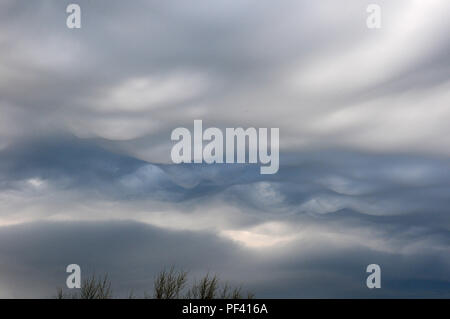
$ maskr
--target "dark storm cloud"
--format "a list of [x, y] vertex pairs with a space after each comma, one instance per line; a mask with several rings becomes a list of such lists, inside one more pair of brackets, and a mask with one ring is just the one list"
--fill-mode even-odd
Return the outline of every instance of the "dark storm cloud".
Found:
[[450, 185], [450, 169], [448, 161], [444, 159], [406, 155], [381, 155], [339, 151], [313, 151], [296, 154], [282, 154], [281, 159], [282, 167], [278, 175], [260, 175], [258, 165], [163, 165], [148, 163], [101, 147], [94, 141], [78, 139], [72, 136], [58, 137], [50, 137], [24, 141], [1, 151], [0, 163], [3, 186], [12, 181], [39, 178], [54, 181], [65, 180], [71, 186], [76, 188], [91, 187], [101, 189], [109, 189], [108, 184], [118, 188], [118, 195], [127, 188], [146, 194], [145, 185], [159, 187], [169, 192], [177, 192], [182, 189], [193, 194], [217, 190], [221, 191], [234, 185], [242, 185], [239, 192], [244, 194], [243, 198], [247, 198], [246, 185], [266, 181], [274, 184], [289, 204], [298, 204], [308, 198], [309, 194], [321, 193], [352, 198], [362, 197], [369, 201], [374, 195], [390, 199], [408, 197], [413, 201], [423, 202], [425, 208], [433, 205], [432, 201], [446, 200], [445, 192]]
[[[151, 198], [157, 193], [160, 200], [186, 200], [207, 195], [221, 194], [232, 201], [267, 211], [287, 209], [298, 212], [328, 213], [345, 208], [360, 210], [362, 214], [379, 215], [418, 213], [429, 210], [438, 217], [447, 212], [449, 201], [447, 194], [450, 187], [450, 164], [446, 159], [420, 156], [374, 154], [346, 151], [312, 151], [300, 153], [285, 153], [281, 155], [281, 169], [277, 175], [259, 175], [259, 165], [242, 164], [190, 165], [167, 165], [150, 163], [122, 154], [114, 152], [98, 145], [99, 141], [85, 140], [70, 136], [50, 137], [19, 142], [0, 152], [1, 185], [5, 189], [21, 186], [17, 182], [38, 178], [58, 186], [79, 191], [89, 190], [113, 200], [128, 198]], [[301, 208], [304, 203], [312, 205]], [[369, 203], [380, 202], [376, 206]]]
[[[78, 263], [86, 273], [108, 273], [119, 286], [123, 298], [126, 294], [126, 289], [136, 289], [141, 292], [151, 290], [154, 276], [158, 271], [167, 266], [176, 265], [195, 272], [199, 269], [203, 271], [227, 266], [241, 254], [237, 248], [209, 234], [201, 234], [186, 232], [172, 232], [132, 222], [113, 222], [81, 223], [73, 222], [71, 223], [38, 223], [2, 228], [0, 233], [1, 243], [2, 271], [11, 274], [10, 278], [2, 277], [2, 296], [7, 296], [8, 290], [5, 285], [12, 287], [11, 293], [16, 297], [25, 296], [37, 297], [36, 293], [26, 280], [36, 283], [39, 289], [45, 288], [45, 293], [37, 291], [42, 296], [52, 296], [55, 286], [64, 286], [66, 277], [65, 268], [69, 263]], [[14, 271], [15, 266], [18, 271]]]
[[[342, 224], [355, 224], [377, 230], [389, 229], [382, 237], [389, 238], [391, 230], [396, 229], [403, 232], [420, 227], [420, 234], [436, 235], [435, 239], [444, 234], [442, 245], [447, 246], [446, 234], [449, 230], [449, 216], [450, 164], [444, 159], [406, 155], [380, 155], [338, 151], [314, 151], [282, 156], [282, 167], [278, 175], [260, 175], [257, 165], [165, 165], [148, 163], [101, 148], [91, 141], [81, 140], [72, 137], [34, 140], [32, 144], [21, 144], [2, 150], [0, 163], [2, 188], [6, 195], [11, 190], [26, 197], [31, 188], [41, 197], [63, 190], [77, 194], [88, 194], [89, 200], [109, 200], [117, 202], [136, 200], [135, 204], [129, 201], [131, 208], [140, 209], [143, 204], [139, 201], [149, 199], [171, 203], [178, 203], [182, 213], [188, 214], [192, 206], [202, 210], [205, 216], [209, 213], [206, 204], [213, 199], [233, 204], [252, 218], [235, 225], [238, 229], [270, 221], [285, 221], [292, 225], [302, 224], [294, 216], [309, 215], [320, 221], [325, 220]], [[36, 179], [46, 184], [49, 188], [42, 188], [32, 182]], [[5, 209], [1, 216], [7, 217], [10, 213]], [[129, 211], [128, 218], [133, 218], [133, 212]]]
[[[189, 270], [195, 275], [211, 270], [233, 283], [241, 283], [261, 297], [446, 297], [450, 286], [448, 250], [450, 246], [449, 208], [450, 171], [448, 161], [434, 158], [367, 154], [340, 151], [312, 152], [282, 156], [282, 168], [276, 176], [260, 176], [257, 167], [167, 165], [151, 164], [101, 148], [95, 142], [66, 136], [62, 138], [35, 139], [32, 144], [20, 144], [2, 151], [1, 170], [3, 193], [8, 195], [12, 191], [25, 194], [24, 200], [37, 200], [27, 193], [31, 186], [25, 182], [33, 178], [43, 179], [47, 185], [63, 186], [71, 193], [90, 194], [83, 199], [85, 205], [92, 205], [91, 218], [108, 218], [108, 213], [95, 206], [95, 200], [106, 199], [118, 204], [133, 199], [120, 216], [131, 221], [103, 222], [78, 222], [73, 220], [86, 218], [76, 210], [67, 212], [73, 221], [65, 222], [35, 222], [0, 227], [0, 247], [1, 269], [0, 291], [2, 297], [52, 297], [57, 286], [63, 286], [65, 278], [64, 267], [70, 263], [79, 263], [86, 274], [109, 272], [117, 296], [126, 296], [131, 290], [139, 294], [151, 289], [153, 277], [163, 266], [175, 265]], [[190, 216], [192, 207], [198, 207], [201, 218], [210, 214], [208, 202], [217, 198], [238, 207], [248, 217], [235, 220], [232, 225], [233, 234], [225, 239], [228, 228], [215, 220], [200, 231], [178, 231], [155, 227], [133, 221], [140, 218], [134, 213], [142, 208], [141, 198], [151, 198], [168, 202], [163, 214], [171, 217], [170, 203], [181, 202], [181, 213]], [[291, 236], [288, 242], [256, 250], [252, 239], [240, 238], [240, 231], [254, 232], [254, 228], [275, 222], [284, 224], [286, 228], [280, 232], [269, 228], [262, 232], [269, 236], [258, 240], [258, 244], [276, 237]], [[371, 263], [379, 263], [383, 271], [383, 290], [370, 292], [365, 286], [365, 267]], [[38, 197], [44, 197], [44, 207], [52, 207], [52, 194], [62, 191], [52, 187], [41, 189], [37, 185]], [[70, 197], [57, 210], [63, 213], [74, 203]], [[182, 225], [173, 223], [171, 227], [183, 229]], [[233, 218], [225, 211], [221, 216]]]
[[[293, 251], [289, 252], [289, 258], [268, 258], [207, 233], [178, 232], [164, 230], [132, 222], [73, 223], [34, 223], [0, 228], [0, 241], [1, 271], [8, 274], [0, 279], [0, 293], [2, 297], [53, 297], [57, 287], [64, 286], [66, 277], [65, 268], [68, 264], [75, 263], [80, 264], [83, 275], [109, 273], [116, 297], [125, 297], [131, 291], [139, 295], [151, 291], [154, 275], [163, 268], [172, 265], [188, 270], [194, 278], [212, 270], [219, 273], [222, 278], [234, 284], [241, 284], [261, 297], [448, 297], [450, 282], [447, 271], [448, 260], [431, 252], [424, 252], [418, 256], [410, 256], [393, 253], [389, 254], [366, 249], [357, 245], [336, 250], [332, 245], [317, 245], [313, 253], [306, 255]], [[365, 266], [376, 260], [383, 268], [383, 290], [370, 292], [365, 286]]]
[[60, 136], [48, 136], [43, 138], [27, 139], [10, 146], [0, 151], [1, 186], [5, 189], [21, 188], [19, 182], [37, 178], [67, 189], [86, 190], [94, 190], [98, 193], [113, 199], [128, 197], [152, 197], [158, 189], [160, 195], [167, 195], [158, 199], [169, 199], [174, 200], [198, 196], [219, 191], [235, 183], [242, 183], [254, 181], [259, 179], [259, 168], [255, 165], [235, 165], [237, 166], [219, 165], [212, 167], [205, 165], [164, 165], [148, 163], [123, 154], [112, 152], [99, 146], [95, 141], [79, 139], [73, 136], [60, 134]]

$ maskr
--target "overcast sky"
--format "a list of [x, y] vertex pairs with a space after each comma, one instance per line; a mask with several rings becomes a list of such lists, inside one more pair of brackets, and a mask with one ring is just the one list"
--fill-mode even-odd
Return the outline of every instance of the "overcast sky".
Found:
[[[0, 297], [51, 297], [66, 280], [65, 266], [77, 262], [85, 272], [110, 273], [117, 295], [151, 290], [153, 275], [164, 266], [175, 265], [197, 275], [209, 271], [255, 292], [257, 297], [450, 297], [450, 2], [443, 0], [349, 1], [251, 0], [229, 1], [76, 1], [81, 7], [82, 29], [66, 28], [68, 1], [0, 1]], [[259, 175], [259, 165], [173, 165], [170, 158], [171, 131], [179, 126], [193, 130], [193, 120], [202, 119], [204, 127], [280, 127], [280, 171], [275, 175]], [[370, 290], [365, 286], [365, 267], [374, 262], [382, 268], [382, 289]], [[381, 4], [382, 29], [366, 28], [367, 4]]]

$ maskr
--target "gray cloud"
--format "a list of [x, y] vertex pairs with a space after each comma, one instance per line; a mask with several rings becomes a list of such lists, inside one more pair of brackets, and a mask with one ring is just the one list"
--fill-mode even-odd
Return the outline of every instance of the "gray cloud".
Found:
[[[119, 1], [78, 1], [82, 9], [82, 29], [70, 30], [65, 27], [65, 2], [51, 1], [3, 1], [0, 5], [0, 289], [0, 297], [49, 296], [56, 285], [63, 284], [65, 264], [75, 259], [90, 270], [111, 272], [121, 294], [132, 288], [143, 291], [161, 265], [176, 264], [197, 273], [210, 269], [235, 282], [243, 281], [261, 297], [380, 297], [443, 297], [449, 292], [449, 196], [450, 187], [449, 140], [449, 4], [445, 1], [382, 1], [383, 28], [369, 31], [365, 25], [367, 1], [349, 1], [344, 8], [337, 1], [260, 1], [175, 3], [156, 1], [136, 1], [129, 5]], [[202, 119], [205, 127], [280, 127], [281, 163], [278, 175], [261, 176], [257, 165], [173, 165], [170, 161], [170, 132], [177, 127], [192, 127], [194, 119]], [[383, 266], [383, 291], [369, 291], [364, 287], [365, 265], [376, 262]]]
[[[450, 181], [448, 162], [437, 158], [367, 154], [341, 151], [313, 152], [282, 156], [283, 169], [275, 176], [260, 175], [257, 167], [214, 165], [180, 166], [147, 163], [100, 148], [94, 142], [69, 138], [39, 140], [2, 151], [2, 221], [1, 238], [2, 271], [10, 279], [3, 282], [4, 296], [50, 296], [54, 287], [64, 279], [63, 266], [75, 260], [91, 271], [111, 273], [116, 282], [118, 293], [124, 296], [130, 288], [142, 292], [149, 287], [157, 268], [173, 264], [186, 268], [197, 274], [208, 269], [216, 271], [232, 282], [243, 281], [261, 297], [422, 297], [443, 296], [448, 290], [449, 279], [448, 275], [450, 238], [448, 213]], [[384, 291], [371, 294], [364, 285], [364, 267], [370, 263], [379, 263], [383, 268]], [[119, 218], [128, 222], [107, 222]]]
[[[252, 290], [260, 297], [446, 297], [449, 291], [448, 262], [444, 257], [428, 252], [413, 256], [391, 253], [382, 253], [356, 245], [344, 248], [330, 243], [315, 245], [313, 250], [305, 254], [293, 249], [288, 252], [289, 259], [277, 253], [270, 257], [253, 252], [207, 233], [177, 232], [164, 230], [132, 222], [91, 223], [35, 223], [1, 228], [0, 254], [3, 261], [0, 269], [9, 275], [0, 279], [1, 297], [50, 297], [54, 295], [57, 287], [63, 286], [66, 278], [65, 267], [71, 263], [78, 263], [82, 268], [84, 276], [94, 273], [108, 272], [116, 295], [124, 297], [132, 290], [139, 295], [151, 290], [154, 275], [164, 266], [174, 264], [190, 271], [192, 276], [198, 278], [201, 274], [211, 270], [218, 271], [223, 279], [234, 284], [244, 283], [246, 288]], [[369, 292], [365, 286], [365, 266], [375, 260], [383, 267], [383, 291]]]
[[[249, 126], [282, 128], [282, 148], [289, 150], [301, 150], [305, 147], [351, 147], [365, 150], [430, 152], [447, 154], [447, 126], [444, 119], [448, 117], [447, 42], [449, 28], [445, 1], [434, 1], [426, 6], [419, 1], [383, 2], [384, 28], [378, 32], [365, 28], [365, 2], [355, 1], [345, 13], [333, 1], [317, 4], [295, 1], [284, 1], [275, 7], [270, 1], [247, 1], [236, 3], [217, 3], [213, 8], [204, 1], [195, 5], [152, 2], [145, 1], [126, 6], [118, 2], [79, 2], [83, 9], [83, 28], [75, 31], [65, 28], [64, 3], [45, 1], [38, 4], [19, 1], [3, 5], [10, 14], [3, 20], [2, 42], [8, 49], [2, 50], [1, 108], [4, 115], [2, 134], [5, 144], [15, 136], [55, 129], [67, 130], [81, 137], [102, 137], [115, 141], [114, 146], [142, 159], [167, 163], [170, 141], [167, 137], [175, 127], [191, 125], [194, 118], [202, 118], [206, 125], [224, 127]], [[405, 26], [417, 23], [417, 32]], [[428, 113], [425, 117], [421, 112], [425, 107]]]

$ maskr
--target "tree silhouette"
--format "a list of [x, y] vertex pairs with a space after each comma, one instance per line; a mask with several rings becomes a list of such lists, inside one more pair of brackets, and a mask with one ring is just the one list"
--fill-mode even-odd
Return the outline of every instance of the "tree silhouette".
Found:
[[[237, 287], [232, 287], [227, 283], [221, 282], [218, 276], [208, 273], [198, 280], [194, 280], [188, 288], [188, 271], [176, 270], [174, 266], [168, 269], [164, 269], [155, 276], [153, 287], [153, 294], [144, 293], [143, 298], [164, 299], [238, 299], [247, 298], [251, 299], [255, 296], [251, 293], [243, 294], [241, 286]], [[94, 274], [81, 282], [81, 287], [78, 292], [72, 293], [65, 292], [62, 288], [57, 289], [56, 299], [108, 299], [113, 298], [111, 283], [107, 275], [101, 276], [97, 276]], [[127, 297], [133, 299], [138, 298], [132, 291]]]

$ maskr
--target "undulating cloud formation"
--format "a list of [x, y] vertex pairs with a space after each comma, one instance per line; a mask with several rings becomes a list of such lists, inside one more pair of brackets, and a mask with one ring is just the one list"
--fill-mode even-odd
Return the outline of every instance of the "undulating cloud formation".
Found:
[[[0, 5], [0, 297], [51, 297], [65, 284], [67, 264], [78, 263], [85, 273], [109, 273], [118, 297], [151, 290], [155, 273], [171, 264], [199, 275], [210, 270], [231, 283], [241, 284], [261, 297], [450, 297], [450, 3], [444, 0], [376, 1], [382, 7], [382, 29], [366, 28], [367, 5], [375, 1], [269, 1], [264, 0], [175, 2], [171, 1], [77, 1], [82, 11], [82, 29], [66, 28], [68, 1], [3, 1]], [[172, 164], [170, 131], [178, 127], [192, 128], [195, 119], [202, 119], [204, 127], [280, 127], [280, 168], [276, 175], [261, 175], [258, 164]], [[367, 289], [365, 266], [374, 263], [382, 268], [382, 289]]]

